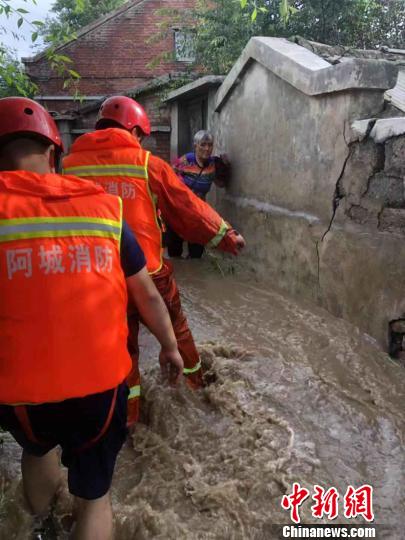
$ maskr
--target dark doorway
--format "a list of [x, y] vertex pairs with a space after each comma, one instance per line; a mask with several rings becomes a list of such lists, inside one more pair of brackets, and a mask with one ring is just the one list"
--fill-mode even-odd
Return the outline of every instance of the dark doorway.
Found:
[[179, 155], [182, 155], [193, 150], [193, 138], [196, 132], [207, 127], [208, 111], [208, 102], [206, 96], [201, 96], [181, 103], [182, 118], [180, 123], [181, 127], [179, 131]]

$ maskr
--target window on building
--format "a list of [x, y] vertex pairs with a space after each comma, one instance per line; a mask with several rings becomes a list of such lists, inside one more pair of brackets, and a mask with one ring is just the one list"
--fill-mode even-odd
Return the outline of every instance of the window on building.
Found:
[[176, 61], [185, 62], [191, 62], [195, 61], [195, 50], [194, 35], [192, 31], [188, 29], [174, 29], [174, 37], [175, 57]]

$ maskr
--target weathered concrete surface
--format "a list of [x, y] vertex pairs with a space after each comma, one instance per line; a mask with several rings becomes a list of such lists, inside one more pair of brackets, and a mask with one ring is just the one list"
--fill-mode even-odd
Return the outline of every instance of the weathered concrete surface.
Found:
[[401, 137], [393, 138], [389, 140], [385, 146], [385, 169], [393, 174], [396, 174], [405, 176], [405, 136]]
[[319, 302], [318, 287], [318, 262], [316, 244], [322, 236], [323, 228], [319, 226], [319, 221], [314, 219], [312, 215], [306, 216], [302, 214], [282, 213], [275, 210], [261, 207], [254, 201], [227, 196], [220, 201], [218, 205], [220, 211], [236, 226], [246, 235], [248, 241], [246, 252], [241, 258], [241, 263], [261, 280], [272, 280], [275, 287], [314, 302]]
[[334, 228], [319, 245], [320, 265], [319, 271], [321, 304], [331, 312], [348, 320], [355, 321], [362, 330], [377, 338], [380, 343], [387, 345], [389, 322], [405, 312], [405, 280], [403, 276], [405, 265], [405, 249], [401, 249], [405, 238], [385, 233], [366, 232], [363, 228], [347, 227], [341, 230]]
[[294, 295], [316, 301], [336, 315], [346, 318], [379, 340], [388, 349], [388, 322], [405, 316], [405, 237], [404, 222], [405, 196], [404, 192], [405, 164], [403, 137], [393, 137], [401, 132], [403, 119], [379, 119], [386, 114], [383, 94], [395, 81], [396, 65], [376, 59], [347, 59], [338, 65], [332, 65], [295, 44], [271, 38], [258, 38], [251, 41], [218, 92], [214, 120], [217, 150], [227, 152], [233, 164], [233, 181], [226, 194], [217, 191], [216, 203], [225, 216], [246, 236], [248, 243], [246, 255], [247, 265], [262, 277], [268, 278], [278, 287]]
[[225, 150], [232, 158], [234, 174], [230, 191], [232, 195], [254, 197], [291, 210], [302, 210], [316, 215], [326, 221], [331, 218], [333, 196], [349, 151], [344, 136], [345, 121], [358, 115], [358, 109], [362, 110], [362, 116], [370, 116], [371, 112], [383, 107], [383, 93], [370, 91], [356, 95], [356, 100], [348, 91], [316, 98], [307, 96], [283, 81], [260, 64], [252, 63], [216, 119], [216, 138], [218, 147]]
[[[220, 200], [219, 209], [247, 238], [248, 242], [243, 264], [260, 280], [271, 281], [272, 285], [291, 295], [317, 303], [335, 315], [355, 323], [363, 331], [374, 337], [384, 348], [388, 348], [388, 328], [389, 322], [405, 314], [405, 279], [403, 273], [405, 262], [404, 238], [405, 234], [405, 210], [386, 209], [380, 218], [380, 229], [386, 233], [372, 231], [368, 221], [364, 218], [364, 228], [355, 224], [334, 227], [324, 238], [325, 225], [302, 217], [259, 210], [255, 205], [241, 205], [238, 199], [228, 197]], [[400, 222], [397, 214], [392, 216], [392, 212], [401, 212]], [[364, 211], [361, 207], [354, 207]]]
[[381, 230], [386, 231], [397, 233], [401, 233], [405, 235], [405, 208], [386, 208], [382, 210], [380, 218], [380, 222], [379, 226]]
[[346, 134], [346, 142], [351, 143], [357, 141], [361, 141], [365, 139], [368, 135], [376, 120], [377, 119], [367, 119], [361, 120], [354, 121], [351, 126], [350, 141]]
[[383, 168], [384, 160], [384, 153], [383, 148], [375, 145], [372, 141], [368, 140], [361, 144], [352, 145], [350, 149], [350, 156], [347, 162], [339, 184], [340, 196], [345, 196], [351, 205], [355, 205], [359, 204], [362, 197], [368, 190], [370, 179], [372, 176]]

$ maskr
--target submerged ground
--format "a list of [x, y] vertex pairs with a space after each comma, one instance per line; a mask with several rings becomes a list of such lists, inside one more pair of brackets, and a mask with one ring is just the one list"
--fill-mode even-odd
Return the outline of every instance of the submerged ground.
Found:
[[[403, 443], [405, 412], [403, 404], [405, 391], [404, 370], [388, 358], [371, 339], [349, 324], [315, 307], [298, 303], [246, 278], [221, 275], [207, 261], [179, 261], [176, 269], [184, 306], [201, 353], [209, 384], [203, 391], [194, 394], [185, 388], [171, 389], [160, 385], [156, 359], [157, 346], [148, 334], [142, 335], [143, 397], [143, 418], [120, 455], [113, 486], [113, 501], [116, 518], [116, 538], [120, 540], [174, 539], [178, 540], [231, 539], [273, 539], [271, 524], [289, 524], [289, 515], [280, 505], [282, 495], [290, 491], [293, 481], [312, 490], [315, 483], [327, 488], [335, 486], [342, 497], [349, 485], [358, 486], [366, 483], [373, 486], [376, 523], [390, 527], [379, 537], [401, 539], [404, 523], [404, 487], [405, 456]], [[0, 539], [26, 539], [31, 521], [28, 514], [20, 509], [21, 495], [18, 447], [6, 436], [0, 449]], [[59, 500], [55, 511], [60, 529], [59, 538], [65, 539], [71, 507], [65, 491]], [[302, 523], [316, 523], [310, 512], [311, 503], [304, 503], [300, 510]], [[340, 514], [337, 523], [349, 522]]]

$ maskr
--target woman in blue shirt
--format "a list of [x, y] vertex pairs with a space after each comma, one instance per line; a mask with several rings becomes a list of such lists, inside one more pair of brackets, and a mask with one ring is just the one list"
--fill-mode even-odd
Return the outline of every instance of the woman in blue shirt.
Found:
[[[211, 133], [204, 130], [199, 130], [194, 137], [194, 145], [195, 151], [186, 154], [176, 159], [173, 164], [173, 168], [183, 182], [199, 197], [204, 200], [209, 192], [213, 182], [219, 187], [225, 187], [228, 182], [230, 174], [230, 165], [226, 155], [216, 156], [212, 156], [213, 148], [213, 137]], [[176, 234], [172, 229], [168, 228], [166, 236], [167, 241], [168, 253], [170, 257], [181, 257], [183, 249], [183, 239]], [[201, 258], [204, 248], [202, 245], [188, 243], [189, 258]]]

